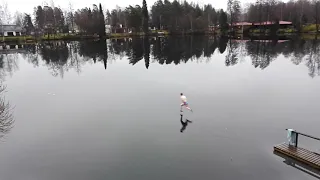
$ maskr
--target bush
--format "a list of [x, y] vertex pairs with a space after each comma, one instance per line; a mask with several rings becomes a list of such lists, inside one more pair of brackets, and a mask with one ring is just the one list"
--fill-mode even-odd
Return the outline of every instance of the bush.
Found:
[[[316, 24], [309, 24], [311, 25], [307, 25], [303, 26], [301, 31], [306, 33], [307, 32], [316, 32]], [[319, 28], [320, 30], [320, 26], [319, 24]]]
[[284, 29], [280, 29], [279, 28], [278, 33], [294, 33], [297, 31], [294, 29], [290, 28], [286, 28]]

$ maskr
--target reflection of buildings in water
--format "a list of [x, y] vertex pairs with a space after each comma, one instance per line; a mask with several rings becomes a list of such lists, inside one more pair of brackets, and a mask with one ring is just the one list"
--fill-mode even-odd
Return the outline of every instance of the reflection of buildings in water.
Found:
[[[255, 40], [241, 39], [231, 39], [232, 42], [243, 42], [241, 43], [246, 42], [244, 43], [249, 42], [262, 42], [263, 44], [263, 42], [267, 43], [271, 43], [275, 41], [273, 40]], [[275, 42], [280, 43], [288, 42], [291, 40], [278, 40]]]
[[6, 78], [5, 77], [8, 72], [12, 77], [13, 72], [16, 70], [18, 70], [18, 64], [17, 62], [18, 58], [18, 54], [25, 54], [26, 52], [24, 45], [20, 44], [5, 43], [1, 43], [3, 44], [0, 44], [0, 79]]
[[12, 76], [15, 71], [19, 69], [18, 62], [18, 58], [19, 54], [24, 54], [26, 50], [22, 49], [3, 49], [5, 50], [0, 50], [0, 79], [3, 80], [4, 80], [7, 75], [8, 75]]
[[20, 44], [0, 44], [0, 54], [6, 54], [21, 53], [25, 53], [24, 45]]

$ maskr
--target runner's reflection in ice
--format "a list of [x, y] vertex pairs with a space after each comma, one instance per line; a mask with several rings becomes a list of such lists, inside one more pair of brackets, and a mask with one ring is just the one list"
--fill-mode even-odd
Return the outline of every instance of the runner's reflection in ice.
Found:
[[186, 128], [188, 125], [188, 123], [192, 123], [193, 122], [187, 119], [186, 119], [185, 123], [183, 120], [183, 116], [184, 115], [180, 114], [181, 118], [180, 116], [180, 121], [182, 125], [182, 128], [181, 126], [180, 132], [183, 133], [183, 132]]

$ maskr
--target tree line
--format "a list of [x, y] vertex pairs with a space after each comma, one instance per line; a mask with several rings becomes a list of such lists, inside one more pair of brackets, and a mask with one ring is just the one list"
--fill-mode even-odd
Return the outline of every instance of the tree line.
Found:
[[[226, 11], [222, 9], [216, 9], [210, 4], [208, 4], [201, 6], [195, 3], [190, 3], [186, 1], [179, 1], [175, 0], [171, 2], [168, 0], [159, 0], [153, 4], [150, 11], [149, 25], [157, 28], [158, 29], [164, 29], [172, 32], [191, 31], [204, 31], [208, 29], [208, 26], [215, 26], [219, 25], [219, 28], [224, 31], [228, 30], [229, 26], [237, 22], [244, 21], [253, 23], [258, 22], [273, 21], [271, 22], [288, 21], [292, 22], [299, 31], [303, 25], [310, 24], [317, 24], [317, 30], [320, 23], [320, 0], [291, 0], [287, 2], [283, 2], [278, 0], [258, 0], [254, 3], [249, 3], [242, 7], [239, 0], [228, 0]], [[121, 25], [126, 28], [131, 28], [135, 25], [141, 28], [141, 15], [135, 19], [132, 19], [128, 10], [132, 10], [133, 7], [136, 11], [140, 11], [138, 5], [134, 7], [130, 6], [126, 8], [117, 8], [112, 10], [111, 12], [107, 11], [106, 22], [112, 26], [114, 31]]]
[[[168, 30], [171, 32], [192, 31], [203, 31], [207, 30], [209, 24], [213, 26], [219, 24], [219, 15], [222, 14], [226, 17], [226, 13], [222, 10], [216, 10], [212, 5], [208, 4], [202, 7], [198, 4], [194, 3], [190, 3], [186, 1], [180, 2], [175, 0], [171, 2], [168, 0], [159, 0], [153, 4], [149, 13], [148, 23], [149, 27], [153, 27], [157, 29], [161, 29]], [[136, 30], [141, 28], [142, 19], [146, 20], [146, 16], [141, 13], [141, 7], [138, 5], [134, 6], [130, 6], [123, 8], [118, 7], [110, 11], [107, 11], [106, 18], [106, 23], [111, 25], [113, 32], [117, 32], [120, 27], [125, 28], [132, 29]]]
[[[287, 2], [283, 2], [278, 0], [258, 0], [254, 3], [250, 3], [241, 7], [240, 0], [228, 0], [226, 11], [222, 9], [215, 9], [211, 4], [201, 5], [184, 1], [179, 1], [159, 0], [154, 3], [149, 12], [146, 0], [142, 0], [142, 5], [131, 5], [123, 8], [117, 7], [115, 9], [103, 11], [101, 4], [76, 10], [73, 10], [71, 3], [68, 9], [63, 9], [53, 6], [36, 6], [34, 12], [34, 19], [32, 20], [30, 14], [15, 13], [14, 18], [14, 22], [19, 25], [24, 26], [28, 35], [33, 31], [40, 33], [72, 32], [76, 29], [85, 34], [96, 34], [102, 36], [105, 34], [105, 25], [111, 25], [111, 31], [115, 33], [128, 32], [149, 32], [149, 27], [153, 27], [159, 29], [167, 30], [173, 33], [190, 32], [202, 32], [208, 30], [208, 26], [218, 27], [225, 32], [229, 28], [230, 24], [241, 21], [254, 22], [272, 21], [276, 22], [281, 21], [291, 21], [299, 31], [304, 24], [320, 24], [320, 0], [291, 0]], [[10, 18], [8, 14], [7, 6], [1, 6], [1, 23], [7, 23]]]
[[70, 30], [74, 31], [74, 25], [77, 25], [82, 32], [89, 34], [96, 34], [100, 36], [105, 36], [105, 22], [104, 24], [105, 19], [103, 11], [101, 4], [100, 3], [98, 8], [98, 6], [94, 4], [92, 9], [90, 8], [85, 8], [78, 10], [75, 12], [70, 11], [70, 12], [63, 13], [61, 9], [57, 7], [51, 7], [47, 6], [43, 7], [39, 6], [35, 9], [35, 21], [36, 27], [38, 31], [44, 31], [49, 34], [54, 34], [58, 32], [68, 33]]
[[[104, 13], [101, 4], [91, 7], [87, 7], [77, 10], [73, 10], [71, 3], [68, 9], [62, 9], [53, 5], [49, 6], [38, 6], [34, 8], [34, 19], [31, 19], [31, 14], [23, 14], [17, 11], [14, 17], [14, 23], [21, 26], [25, 29], [27, 34], [31, 34], [31, 32], [35, 32], [38, 34], [49, 34], [73, 32], [77, 29], [80, 33], [91, 34], [104, 35], [105, 31], [105, 25], [110, 25], [113, 32], [140, 32], [149, 33], [149, 27], [154, 27], [158, 29], [168, 30], [172, 32], [187, 31], [203, 31], [207, 29], [208, 25], [226, 24], [228, 16], [224, 10], [218, 10], [208, 4], [203, 7], [195, 3], [190, 3], [186, 1], [182, 2], [165, 0], [164, 1], [160, 0], [154, 3], [149, 12], [146, 0], [142, 0], [142, 5], [131, 5], [124, 8], [118, 7], [110, 11], [108, 10]], [[1, 24], [9, 24], [5, 22], [1, 20]], [[6, 15], [0, 14], [1, 18]], [[9, 11], [0, 11], [4, 13]]]
[[[252, 22], [275, 21], [291, 21], [299, 31], [303, 25], [310, 24], [320, 24], [320, 0], [291, 0], [287, 2], [284, 2], [276, 0], [257, 0], [256, 3], [249, 4], [245, 7], [243, 9], [242, 17], [241, 15], [243, 21]], [[317, 28], [318, 31], [318, 25]]]
[[38, 6], [34, 8], [34, 19], [30, 18], [33, 16], [31, 14], [16, 12], [13, 18], [11, 18], [7, 9], [5, 9], [0, 4], [0, 24], [9, 24], [13, 23], [23, 28], [26, 35], [36, 35], [53, 34], [75, 32], [76, 26], [82, 33], [94, 35], [95, 34], [104, 37], [106, 33], [105, 28], [105, 16], [101, 5], [100, 3], [98, 8], [94, 3], [93, 8], [85, 8], [74, 11], [70, 3], [68, 11], [52, 5], [50, 6]]

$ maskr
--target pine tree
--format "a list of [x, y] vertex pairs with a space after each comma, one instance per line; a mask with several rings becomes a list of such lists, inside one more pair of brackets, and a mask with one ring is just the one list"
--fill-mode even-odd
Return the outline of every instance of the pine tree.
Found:
[[219, 19], [220, 29], [222, 33], [226, 33], [228, 29], [227, 16], [227, 15], [221, 8], [219, 15], [220, 13]]
[[99, 19], [99, 28], [100, 26], [99, 31], [99, 37], [102, 38], [106, 36], [105, 21], [104, 15], [101, 4], [100, 2], [99, 7], [99, 12], [100, 10]]
[[35, 20], [36, 24], [39, 29], [43, 29], [44, 27], [44, 22], [45, 24], [44, 19], [45, 15], [43, 10], [41, 6], [38, 6], [35, 11]]
[[149, 25], [148, 24], [149, 16], [147, 6], [146, 0], [143, 0], [142, 15], [143, 13], [143, 30], [146, 36], [148, 33], [148, 29]]
[[31, 35], [30, 34], [34, 29], [34, 28], [33, 24], [31, 20], [31, 16], [29, 14], [25, 14], [25, 16], [23, 22], [23, 27], [25, 30], [27, 35]]

